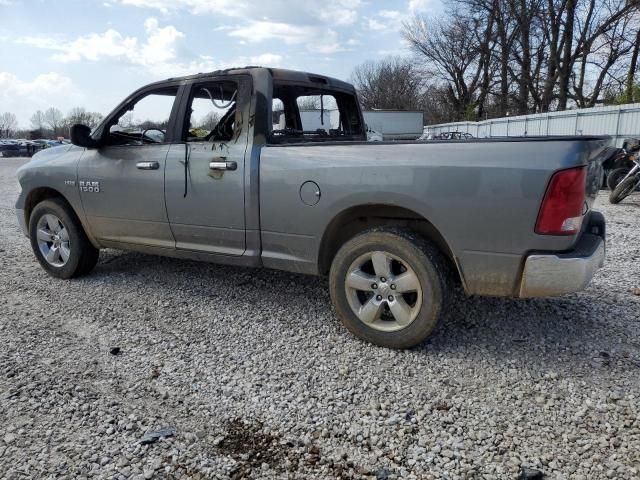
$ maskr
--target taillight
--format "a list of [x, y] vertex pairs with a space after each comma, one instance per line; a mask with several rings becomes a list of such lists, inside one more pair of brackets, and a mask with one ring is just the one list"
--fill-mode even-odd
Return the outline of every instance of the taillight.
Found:
[[559, 171], [553, 175], [548, 186], [536, 223], [535, 233], [545, 235], [571, 235], [577, 233], [580, 229], [585, 211], [584, 207], [586, 195], [586, 166]]

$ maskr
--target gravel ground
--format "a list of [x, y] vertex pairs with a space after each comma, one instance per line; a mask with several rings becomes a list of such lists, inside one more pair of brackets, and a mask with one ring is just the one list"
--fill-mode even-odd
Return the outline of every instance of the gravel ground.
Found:
[[[516, 479], [524, 466], [556, 479], [640, 478], [640, 291], [640, 271], [639, 194], [614, 207], [602, 195], [597, 203], [608, 219], [608, 261], [585, 292], [560, 298], [527, 300], [462, 298], [431, 340], [412, 351], [393, 351], [368, 345], [350, 336], [333, 315], [325, 279], [271, 271], [227, 267], [107, 250], [91, 276], [71, 281], [52, 280], [39, 267], [17, 225], [12, 208], [19, 189], [13, 173], [24, 160], [0, 159], [0, 337], [0, 476], [7, 478], [446, 478]], [[165, 427], [175, 428], [175, 435], [142, 445], [144, 434]]]

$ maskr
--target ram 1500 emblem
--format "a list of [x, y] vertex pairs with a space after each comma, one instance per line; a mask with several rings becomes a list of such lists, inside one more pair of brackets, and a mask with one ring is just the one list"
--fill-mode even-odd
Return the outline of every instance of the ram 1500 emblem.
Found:
[[100, 183], [96, 181], [79, 181], [79, 188], [81, 192], [98, 193], [100, 192]]

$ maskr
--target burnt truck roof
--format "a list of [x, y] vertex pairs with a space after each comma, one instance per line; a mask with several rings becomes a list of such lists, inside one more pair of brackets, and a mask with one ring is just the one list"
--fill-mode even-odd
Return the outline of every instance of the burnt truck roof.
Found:
[[242, 67], [236, 67], [178, 77], [173, 77], [164, 81], [191, 80], [216, 76], [247, 74], [253, 75], [259, 71], [268, 72], [274, 80], [283, 83], [306, 84], [315, 84], [319, 87], [335, 88], [354, 92], [355, 88], [350, 83], [334, 78], [323, 75], [307, 72], [277, 68], [271, 68], [259, 66], [246, 66]]

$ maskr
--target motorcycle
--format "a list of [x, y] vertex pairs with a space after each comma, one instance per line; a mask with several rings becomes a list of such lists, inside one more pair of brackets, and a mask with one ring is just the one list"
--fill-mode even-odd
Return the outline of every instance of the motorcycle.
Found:
[[603, 164], [603, 166], [607, 172], [606, 182], [609, 189], [613, 191], [620, 181], [626, 177], [629, 172], [634, 166], [634, 160], [638, 158], [638, 153], [640, 150], [640, 140], [636, 138], [627, 138], [623, 144], [622, 148], [616, 150], [614, 154], [609, 157]]
[[609, 199], [611, 204], [617, 204], [632, 193], [636, 188], [640, 186], [640, 161], [637, 155], [633, 158], [634, 165], [624, 178], [615, 187], [611, 193]]

